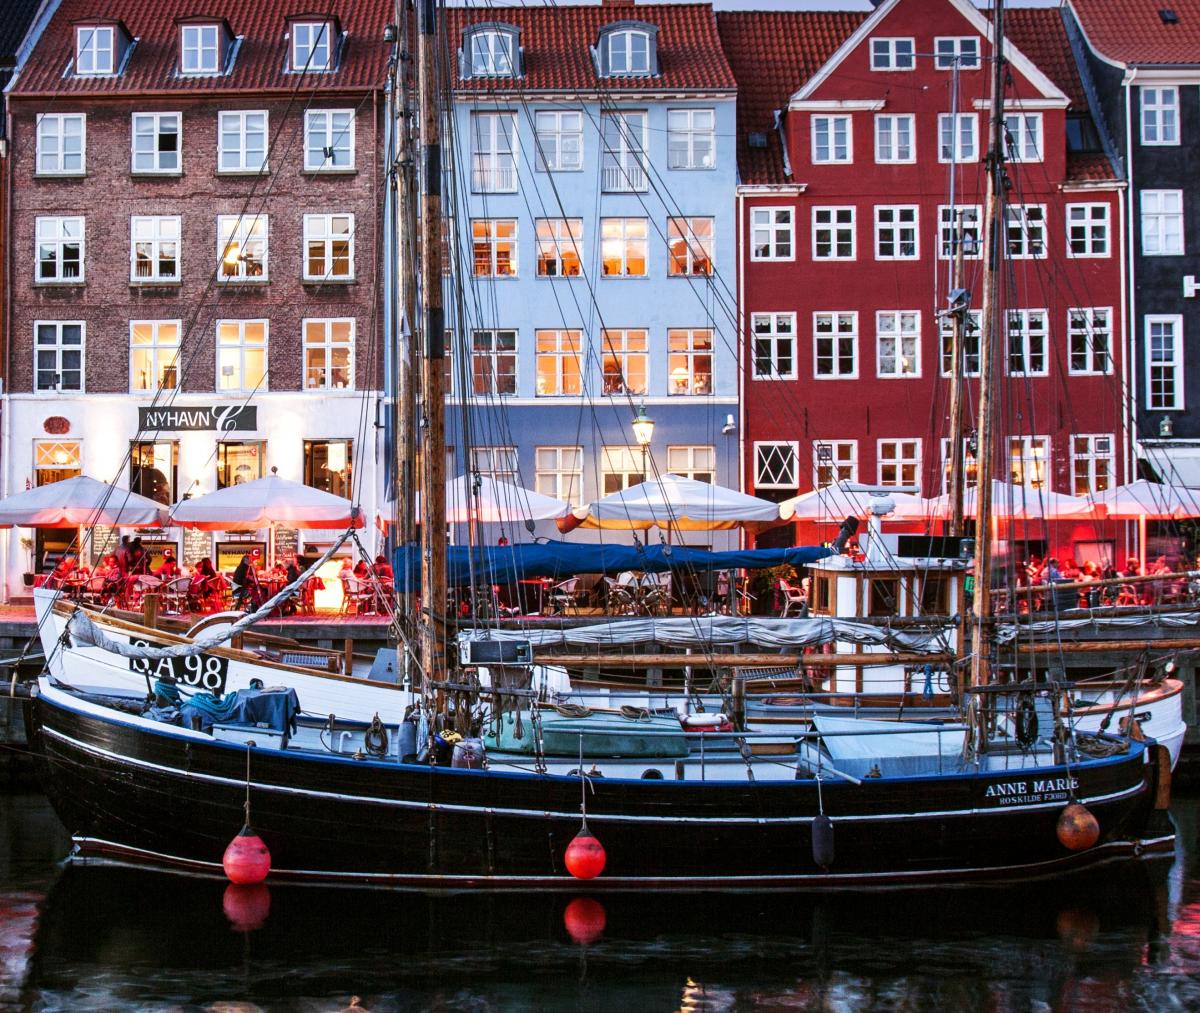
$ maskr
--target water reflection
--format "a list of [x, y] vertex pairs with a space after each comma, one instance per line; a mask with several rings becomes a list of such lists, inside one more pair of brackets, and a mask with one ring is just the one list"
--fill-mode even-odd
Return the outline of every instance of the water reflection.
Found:
[[[1177, 862], [1116, 866], [1065, 882], [954, 891], [844, 895], [549, 896], [391, 893], [269, 886], [237, 892], [221, 882], [106, 866], [65, 867], [41, 904], [20, 1002], [29, 1009], [341, 1009], [356, 995], [365, 1009], [507, 1010], [540, 1007], [718, 1010], [751, 1008], [856, 1009], [1200, 1008], [1200, 882], [1190, 853]], [[1187, 800], [1176, 809], [1183, 844], [1194, 847], [1197, 805]]]

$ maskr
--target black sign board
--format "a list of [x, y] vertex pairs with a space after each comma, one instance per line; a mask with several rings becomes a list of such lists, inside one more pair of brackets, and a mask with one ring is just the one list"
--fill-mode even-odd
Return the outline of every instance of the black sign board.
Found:
[[199, 431], [238, 432], [255, 431], [257, 427], [257, 407], [248, 405], [229, 405], [225, 406], [195, 406], [139, 407], [139, 430], [146, 432], [175, 431]]

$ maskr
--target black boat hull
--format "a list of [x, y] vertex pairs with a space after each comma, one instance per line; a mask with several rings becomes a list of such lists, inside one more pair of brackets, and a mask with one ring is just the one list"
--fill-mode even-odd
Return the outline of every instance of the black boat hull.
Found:
[[[1172, 849], [1173, 835], [1157, 788], [1166, 751], [1134, 743], [1128, 753], [1075, 766], [923, 778], [883, 778], [851, 783], [807, 780], [776, 782], [679, 782], [591, 777], [588, 782], [588, 823], [607, 851], [607, 866], [592, 888], [836, 888], [1037, 877], [1107, 860]], [[579, 889], [564, 867], [564, 851], [581, 824], [579, 778], [469, 771], [252, 749], [250, 753], [252, 823], [272, 851], [272, 880], [348, 881], [393, 886]], [[47, 795], [83, 854], [105, 854], [200, 871], [218, 871], [224, 847], [241, 826], [248, 750], [109, 711], [50, 691], [34, 699], [32, 727]], [[1096, 815], [1102, 831], [1098, 846], [1077, 854], [1060, 845], [1054, 827], [1076, 777], [1074, 793]], [[834, 859], [827, 870], [813, 864], [812, 825], [822, 806], [834, 823]]]

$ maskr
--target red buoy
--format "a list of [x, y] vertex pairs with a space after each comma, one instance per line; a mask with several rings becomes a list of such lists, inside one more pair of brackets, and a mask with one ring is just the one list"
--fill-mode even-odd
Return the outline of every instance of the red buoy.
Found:
[[1056, 830], [1058, 839], [1063, 846], [1073, 851], [1081, 851], [1090, 848], [1096, 844], [1101, 833], [1098, 822], [1092, 813], [1083, 805], [1073, 802], [1064, 808], [1058, 819]]
[[265, 884], [245, 885], [230, 883], [223, 896], [223, 910], [233, 929], [243, 932], [253, 931], [261, 928], [266, 922], [270, 908], [270, 890]]
[[247, 824], [230, 842], [224, 853], [222, 864], [228, 879], [234, 884], [245, 885], [259, 884], [267, 877], [271, 866], [270, 854], [264, 842]]
[[589, 944], [600, 938], [606, 926], [606, 912], [604, 906], [598, 901], [589, 897], [579, 897], [572, 900], [567, 906], [563, 915], [564, 926], [573, 941], [580, 944]]
[[585, 823], [567, 847], [565, 854], [565, 864], [572, 877], [583, 880], [595, 879], [603, 870], [606, 862], [606, 852], [601, 843], [591, 834]]

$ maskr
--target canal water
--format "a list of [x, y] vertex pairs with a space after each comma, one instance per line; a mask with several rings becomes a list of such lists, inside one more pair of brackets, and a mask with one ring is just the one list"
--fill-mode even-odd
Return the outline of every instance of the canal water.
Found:
[[1198, 799], [1180, 798], [1173, 809], [1180, 841], [1176, 860], [1110, 867], [1070, 881], [1019, 887], [826, 896], [740, 895], [585, 897], [440, 895], [276, 887], [236, 894], [221, 882], [112, 867], [60, 865], [68, 843], [45, 801], [38, 796], [0, 795], [0, 1008], [18, 1010], [334, 1011], [348, 1007], [355, 995], [368, 1010], [748, 1010], [1200, 1010], [1200, 859], [1197, 854]]

